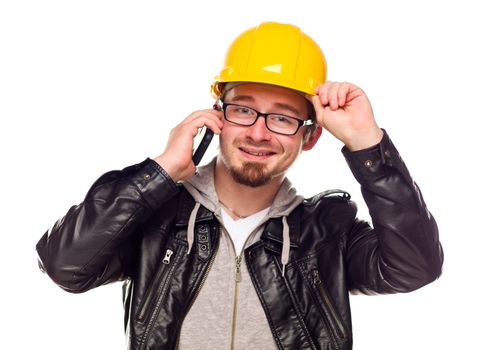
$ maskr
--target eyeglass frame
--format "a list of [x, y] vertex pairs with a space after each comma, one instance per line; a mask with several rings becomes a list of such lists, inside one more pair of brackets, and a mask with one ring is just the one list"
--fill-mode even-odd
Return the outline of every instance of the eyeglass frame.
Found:
[[[245, 126], [249, 127], [254, 125], [257, 121], [259, 117], [265, 117], [265, 125], [268, 130], [272, 132], [280, 135], [291, 136], [295, 135], [301, 127], [305, 126], [314, 125], [315, 123], [311, 118], [304, 120], [291, 116], [280, 113], [272, 113], [274, 112], [267, 113], [263, 113], [258, 111], [251, 107], [243, 105], [232, 103], [227, 103], [220, 99], [216, 102], [223, 112], [224, 117], [227, 121], [236, 125]], [[295, 120], [298, 124], [297, 130], [290, 134], [278, 132], [270, 129], [268, 125], [267, 118], [270, 115], [276, 115], [284, 117]], [[242, 124], [229, 120], [226, 116], [226, 108], [230, 105], [247, 108], [251, 110], [256, 113], [256, 117], [251, 124]]]

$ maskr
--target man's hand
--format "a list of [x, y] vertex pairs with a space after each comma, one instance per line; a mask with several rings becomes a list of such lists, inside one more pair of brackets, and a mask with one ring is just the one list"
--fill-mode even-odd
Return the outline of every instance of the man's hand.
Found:
[[196, 168], [192, 160], [194, 140], [194, 138], [198, 133], [199, 129], [205, 126], [212, 130], [216, 134], [220, 134], [223, 126], [223, 112], [210, 109], [193, 112], [185, 119], [173, 129], [171, 130], [166, 147], [163, 153], [154, 159], [168, 174], [175, 182], [189, 178], [195, 174]]
[[308, 96], [315, 108], [317, 123], [327, 130], [334, 136], [345, 144], [351, 151], [355, 151], [367, 148], [379, 143], [383, 136], [383, 132], [378, 126], [374, 118], [371, 105], [365, 93], [358, 87], [350, 83], [327, 82], [315, 88], [316, 96]]

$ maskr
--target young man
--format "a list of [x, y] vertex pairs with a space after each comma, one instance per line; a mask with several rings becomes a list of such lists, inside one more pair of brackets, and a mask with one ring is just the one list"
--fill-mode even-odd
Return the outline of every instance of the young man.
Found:
[[[436, 225], [408, 171], [388, 136], [376, 123], [369, 100], [361, 89], [350, 83], [325, 82], [325, 60], [318, 46], [296, 27], [277, 23], [264, 23], [239, 35], [230, 47], [225, 66], [211, 89], [221, 109], [195, 111], [173, 129], [164, 152], [154, 159], [103, 175], [91, 188], [83, 202], [75, 206], [44, 235], [37, 246], [41, 268], [60, 286], [69, 292], [81, 292], [117, 280], [124, 280], [125, 320], [129, 349], [352, 349], [352, 338], [348, 291], [368, 293], [408, 292], [431, 282], [440, 275], [443, 258]], [[307, 200], [299, 196], [286, 178], [286, 172], [302, 151], [312, 149], [319, 138], [323, 127], [345, 144], [343, 153], [355, 177], [359, 181], [375, 227], [356, 218], [356, 208], [345, 192], [327, 191]], [[220, 152], [210, 164], [196, 169], [192, 159], [193, 138], [204, 125], [220, 137]]]

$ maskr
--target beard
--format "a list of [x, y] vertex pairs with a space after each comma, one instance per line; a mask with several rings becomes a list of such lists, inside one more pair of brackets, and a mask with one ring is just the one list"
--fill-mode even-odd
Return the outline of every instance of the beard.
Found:
[[253, 162], [246, 162], [239, 168], [230, 167], [228, 170], [233, 179], [238, 183], [244, 185], [252, 187], [257, 187], [262, 186], [266, 184], [272, 180], [272, 174], [266, 172], [265, 165]]

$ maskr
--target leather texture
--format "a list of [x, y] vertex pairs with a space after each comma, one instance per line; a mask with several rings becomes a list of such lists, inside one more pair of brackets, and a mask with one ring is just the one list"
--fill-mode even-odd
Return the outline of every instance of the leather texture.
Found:
[[[436, 224], [399, 154], [386, 133], [381, 143], [370, 149], [354, 152], [342, 150], [355, 177], [359, 181], [372, 218], [373, 227], [356, 217], [357, 209], [346, 192], [328, 191], [303, 201], [288, 217], [291, 247], [284, 278], [281, 274], [282, 218], [268, 220], [260, 240], [245, 250], [245, 262], [279, 349], [317, 349], [346, 350], [352, 348], [352, 331], [348, 292], [371, 294], [380, 294], [412, 291], [434, 281], [441, 273], [443, 255]], [[183, 186], [174, 183], [155, 161], [148, 159], [139, 164], [105, 174], [96, 181], [81, 204], [73, 207], [37, 243], [40, 268], [62, 288], [69, 292], [80, 293], [107, 283], [123, 280], [126, 334], [128, 338], [128, 349], [173, 349], [177, 346], [182, 322], [200, 290], [217, 250], [220, 226], [213, 214], [203, 207], [199, 209], [196, 220], [194, 246], [187, 256], [187, 230], [188, 220], [195, 203]]]

